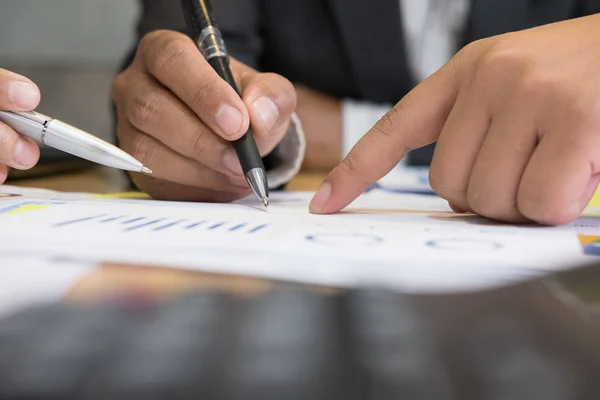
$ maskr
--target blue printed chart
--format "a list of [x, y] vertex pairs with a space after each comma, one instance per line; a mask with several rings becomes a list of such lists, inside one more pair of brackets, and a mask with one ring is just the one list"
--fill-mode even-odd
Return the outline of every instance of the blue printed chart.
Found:
[[56, 222], [51, 226], [58, 228], [74, 227], [78, 229], [98, 229], [101, 227], [122, 232], [138, 232], [142, 231], [153, 232], [163, 232], [167, 233], [177, 231], [190, 233], [194, 231], [242, 233], [247, 234], [254, 234], [268, 228], [269, 224], [261, 223], [251, 223], [218, 219], [212, 219], [176, 218], [149, 216], [114, 214], [104, 213]]

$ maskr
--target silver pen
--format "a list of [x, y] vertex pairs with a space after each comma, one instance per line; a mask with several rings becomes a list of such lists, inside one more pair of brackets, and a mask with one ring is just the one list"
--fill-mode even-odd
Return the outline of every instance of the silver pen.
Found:
[[12, 128], [18, 133], [51, 147], [95, 163], [118, 169], [151, 174], [151, 170], [143, 166], [141, 162], [119, 148], [84, 131], [58, 120], [36, 112], [18, 112], [0, 111], [0, 120]]

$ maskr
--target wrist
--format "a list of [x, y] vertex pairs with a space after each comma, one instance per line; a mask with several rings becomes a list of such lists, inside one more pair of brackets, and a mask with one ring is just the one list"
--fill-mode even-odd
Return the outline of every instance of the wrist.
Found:
[[342, 131], [342, 111], [341, 102], [337, 99], [303, 87], [297, 87], [298, 99], [297, 113], [301, 120], [306, 137], [307, 149], [303, 164], [305, 170], [328, 171], [341, 161]]

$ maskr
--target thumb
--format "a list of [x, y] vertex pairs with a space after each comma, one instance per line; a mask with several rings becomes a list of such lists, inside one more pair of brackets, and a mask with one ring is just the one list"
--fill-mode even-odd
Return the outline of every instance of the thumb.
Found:
[[458, 89], [458, 78], [454, 61], [450, 61], [446, 66], [424, 81], [401, 100], [395, 107], [380, 119], [377, 123], [353, 148], [341, 164], [332, 170], [313, 199], [310, 205], [311, 212], [323, 214], [334, 213], [344, 208], [363, 192], [372, 183], [380, 179], [393, 169], [404, 156], [411, 150], [428, 145], [436, 141], [452, 108], [456, 98]]
[[34, 109], [38, 106], [40, 99], [40, 93], [38, 87], [28, 79], [22, 76], [0, 68], [0, 110], [13, 111], [30, 111]]

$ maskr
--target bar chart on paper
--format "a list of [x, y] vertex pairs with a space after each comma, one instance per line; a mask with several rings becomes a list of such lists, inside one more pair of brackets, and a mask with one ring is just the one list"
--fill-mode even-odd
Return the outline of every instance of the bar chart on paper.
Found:
[[[476, 218], [440, 218], [434, 199], [371, 191], [353, 211], [327, 216], [309, 214], [307, 208], [311, 195], [304, 193], [273, 193], [272, 205], [267, 212], [252, 197], [230, 204], [196, 203], [79, 198], [71, 200], [55, 201], [23, 197], [0, 200], [0, 249], [74, 258], [84, 260], [196, 269], [318, 283], [353, 284], [359, 281], [375, 281], [405, 287], [462, 287], [488, 282], [504, 282], [571, 265], [582, 252], [580, 242], [571, 230], [529, 229], [512, 226], [488, 224]], [[408, 212], [385, 213], [392, 203]], [[370, 214], [378, 205], [383, 211]], [[424, 209], [432, 212], [409, 212]]]
[[76, 229], [98, 229], [100, 228], [119, 231], [124, 233], [131, 232], [162, 232], [166, 233], [185, 232], [188, 234], [195, 231], [210, 232], [224, 232], [244, 234], [254, 234], [263, 230], [269, 227], [269, 223], [257, 223], [241, 222], [237, 220], [210, 219], [178, 218], [117, 214], [102, 213], [98, 214], [60, 221], [51, 224], [53, 228], [63, 228], [72, 227]]

